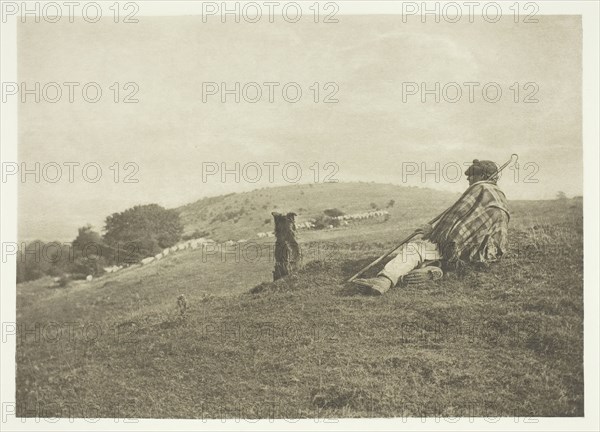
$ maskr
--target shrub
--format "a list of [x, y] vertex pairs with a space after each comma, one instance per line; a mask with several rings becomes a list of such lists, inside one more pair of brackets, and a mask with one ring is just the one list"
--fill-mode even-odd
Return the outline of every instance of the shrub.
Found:
[[346, 214], [342, 211], [336, 208], [332, 208], [334, 209], [327, 209], [323, 212], [325, 215], [330, 217], [333, 218], [345, 215]]
[[314, 224], [314, 228], [318, 230], [327, 228], [330, 225], [334, 225], [332, 226], [337, 227], [340, 225], [340, 221], [336, 219], [334, 219], [326, 215], [320, 215], [315, 218]]
[[94, 255], [89, 256], [81, 257], [75, 259], [70, 267], [70, 271], [76, 274], [94, 275], [95, 276], [105, 273], [103, 269], [107, 264], [106, 259], [100, 256]]

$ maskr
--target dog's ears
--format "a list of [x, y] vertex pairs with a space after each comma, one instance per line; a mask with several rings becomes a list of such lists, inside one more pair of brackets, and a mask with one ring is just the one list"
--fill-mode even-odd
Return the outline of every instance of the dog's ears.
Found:
[[271, 212], [272, 216], [277, 220], [278, 219], [285, 219], [289, 221], [294, 221], [294, 219], [297, 214], [293, 212], [290, 212], [285, 215], [277, 212]]

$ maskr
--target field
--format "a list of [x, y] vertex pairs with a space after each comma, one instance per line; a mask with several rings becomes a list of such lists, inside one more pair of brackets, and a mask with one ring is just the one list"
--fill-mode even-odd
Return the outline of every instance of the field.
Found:
[[[488, 268], [447, 274], [442, 280], [420, 288], [397, 287], [381, 297], [367, 297], [343, 281], [418, 225], [443, 210], [452, 197], [417, 207], [395, 206], [391, 220], [330, 230], [300, 233], [305, 267], [292, 279], [271, 284], [272, 261], [269, 241], [254, 242], [252, 248], [208, 254], [200, 250], [180, 252], [155, 263], [62, 288], [52, 288], [49, 278], [17, 285], [17, 415], [26, 417], [45, 416], [165, 418], [260, 418], [450, 416], [583, 416], [583, 385], [583, 241], [581, 200], [511, 201], [510, 251], [503, 261]], [[255, 205], [257, 229], [271, 212]], [[185, 294], [189, 308], [182, 316], [177, 307], [177, 296]], [[188, 208], [188, 231], [206, 226], [190, 224], [194, 213]], [[223, 238], [229, 232], [214, 223], [212, 229]], [[223, 199], [214, 201], [220, 206], [213, 214], [225, 211]], [[286, 203], [277, 205], [279, 210], [297, 210]], [[370, 203], [359, 203], [355, 208], [367, 211]], [[237, 238], [250, 235], [240, 228]]]

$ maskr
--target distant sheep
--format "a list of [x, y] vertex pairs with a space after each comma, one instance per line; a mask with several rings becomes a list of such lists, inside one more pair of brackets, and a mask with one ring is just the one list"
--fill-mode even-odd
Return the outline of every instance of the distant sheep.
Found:
[[302, 222], [296, 223], [296, 228], [299, 229], [309, 229], [313, 228], [313, 226], [312, 222], [308, 221], [304, 221], [306, 222]]

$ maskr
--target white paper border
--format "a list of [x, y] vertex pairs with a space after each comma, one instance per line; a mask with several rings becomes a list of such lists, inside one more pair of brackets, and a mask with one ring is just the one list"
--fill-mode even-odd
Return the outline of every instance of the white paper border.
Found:
[[[27, 419], [5, 418], [5, 408], [15, 400], [15, 337], [2, 342], [0, 386], [2, 405], [2, 418], [1, 429], [7, 431], [29, 431], [40, 430], [55, 431], [90, 430], [158, 430], [172, 431], [211, 430], [383, 430], [448, 430], [457, 431], [492, 430], [496, 431], [509, 430], [554, 431], [564, 430], [599, 431], [598, 407], [600, 403], [598, 390], [599, 374], [599, 242], [599, 120], [600, 116], [599, 103], [599, 3], [595, 1], [545, 1], [536, 3], [540, 6], [539, 15], [582, 15], [583, 37], [583, 127], [584, 180], [584, 336], [585, 418], [568, 417], [536, 418], [530, 423], [525, 419], [503, 418], [498, 421], [462, 418], [453, 423], [446, 419], [394, 419], [342, 419], [334, 421], [324, 419], [291, 421], [281, 420], [213, 420], [209, 421], [195, 420], [144, 419], [130, 421], [103, 419], [93, 423], [82, 419], [61, 419], [53, 423], [48, 419]], [[0, 182], [0, 239], [2, 243], [17, 242], [17, 184]], [[1, 161], [17, 161], [17, 103], [14, 98], [0, 105], [0, 119]], [[17, 81], [16, 18], [0, 24], [1, 37], [0, 82]], [[0, 315], [4, 333], [4, 323], [15, 323], [16, 287], [16, 263], [14, 255], [5, 263], [1, 262]], [[161, 16], [196, 15], [202, 12], [201, 1], [136, 1], [140, 6], [139, 16]], [[338, 15], [351, 14], [398, 14], [402, 12], [402, 3], [416, 3], [395, 1], [336, 1], [340, 8]], [[512, 2], [497, 2], [508, 15]], [[315, 2], [297, 2], [309, 13], [307, 8]], [[101, 2], [104, 9], [115, 1]], [[434, 3], [445, 2], [427, 2], [432, 8]]]

